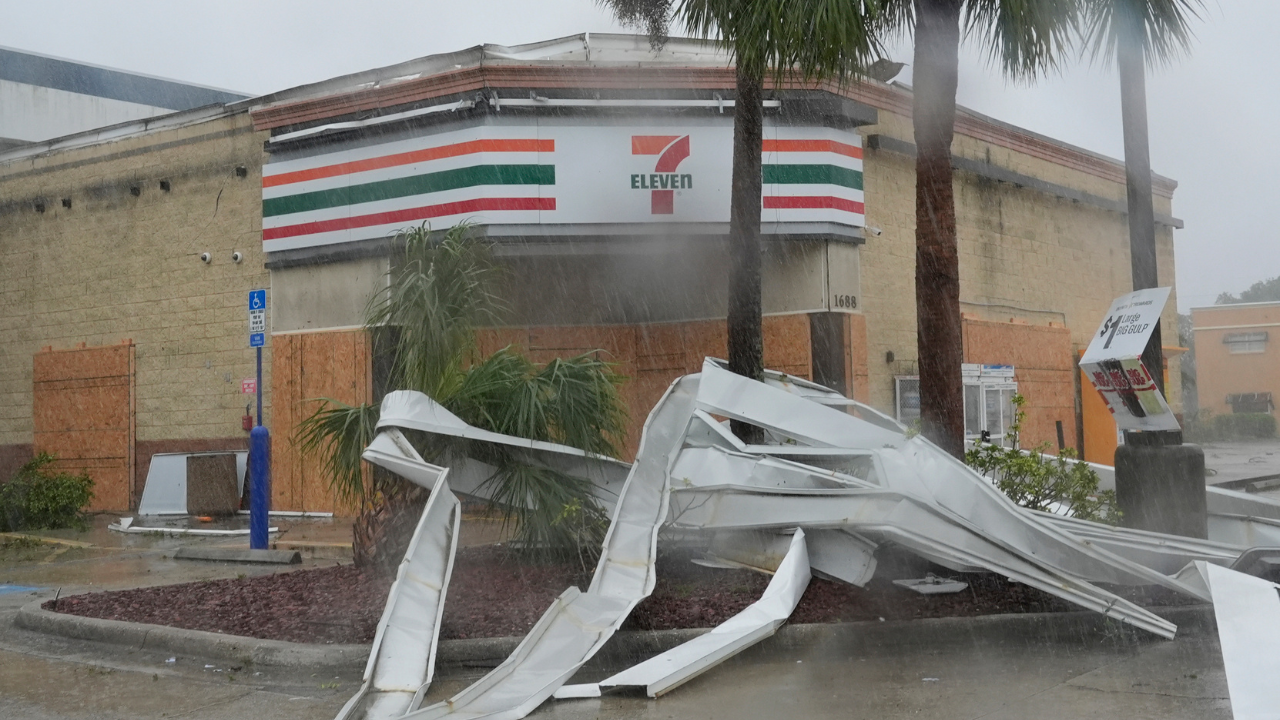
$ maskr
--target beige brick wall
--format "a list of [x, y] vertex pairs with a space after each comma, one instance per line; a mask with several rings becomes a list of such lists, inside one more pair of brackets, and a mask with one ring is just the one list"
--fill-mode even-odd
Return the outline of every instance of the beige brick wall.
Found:
[[[1075, 349], [1084, 349], [1112, 299], [1132, 290], [1126, 215], [957, 171], [956, 195], [962, 302], [984, 308], [983, 316], [994, 319], [1004, 312], [1023, 321], [1030, 316], [1066, 324]], [[879, 408], [893, 408], [893, 375], [915, 374], [917, 353], [914, 275], [915, 177], [914, 157], [885, 151], [867, 150], [864, 161], [867, 225], [883, 229], [881, 237], [869, 236], [862, 252], [863, 310], [866, 316], [871, 402]], [[958, 134], [952, 148], [957, 155], [984, 161], [1050, 182], [1122, 202], [1126, 192], [1124, 185]], [[909, 119], [881, 110], [879, 124], [862, 128], [865, 135], [880, 134], [913, 143]], [[1158, 226], [1157, 239], [1161, 284], [1173, 284], [1174, 268], [1171, 228]], [[1164, 310], [1165, 345], [1176, 345], [1176, 296]], [[1156, 213], [1171, 213], [1171, 200], [1155, 195]], [[1170, 383], [1172, 406], [1180, 412], [1181, 402], [1178, 383]], [[1178, 378], [1178, 360], [1170, 361], [1170, 377]], [[886, 351], [894, 352], [895, 362], [886, 363]]]
[[[243, 114], [137, 137], [0, 165], [0, 380], [0, 445], [32, 442], [32, 358], [43, 346], [112, 345], [131, 337], [137, 347], [137, 441], [241, 436], [240, 419], [249, 396], [240, 395], [240, 379], [255, 375], [254, 354], [247, 346], [246, 291], [269, 285], [261, 251], [261, 169], [265, 134], [252, 131], [248, 116]], [[269, 387], [270, 353], [264, 360], [264, 386]], [[241, 264], [231, 262], [234, 250], [245, 254]], [[201, 252], [212, 253], [212, 263], [200, 262]], [[247, 167], [247, 177], [237, 177], [236, 166]], [[171, 191], [161, 190], [160, 180], [169, 180]]]

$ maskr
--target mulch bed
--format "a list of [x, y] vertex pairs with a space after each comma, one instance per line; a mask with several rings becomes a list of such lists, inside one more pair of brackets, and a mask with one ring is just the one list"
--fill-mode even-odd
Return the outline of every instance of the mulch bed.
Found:
[[[211, 581], [73, 596], [45, 603], [44, 608], [82, 616], [156, 624], [269, 639], [310, 643], [366, 643], [372, 640], [385, 603], [391, 581], [366, 574], [349, 565], [246, 578]], [[882, 558], [879, 575], [864, 589], [814, 578], [790, 620], [799, 623], [908, 619], [1010, 613], [1071, 611], [1079, 608], [1033, 588], [990, 574], [957, 574], [912, 560], [900, 568]], [[441, 631], [441, 639], [517, 636], [525, 634], [559, 594], [572, 584], [585, 589], [591, 577], [575, 566], [519, 561], [502, 546], [460, 548], [448, 591]], [[759, 598], [769, 579], [751, 571], [704, 568], [689, 562], [693, 554], [683, 550], [660, 553], [656, 589], [629, 617], [623, 629], [655, 630], [717, 626]], [[968, 581], [970, 588], [958, 594], [925, 596], [892, 585], [890, 577], [921, 577], [927, 571]], [[1112, 589], [1142, 605], [1178, 605], [1196, 602], [1161, 589]]]

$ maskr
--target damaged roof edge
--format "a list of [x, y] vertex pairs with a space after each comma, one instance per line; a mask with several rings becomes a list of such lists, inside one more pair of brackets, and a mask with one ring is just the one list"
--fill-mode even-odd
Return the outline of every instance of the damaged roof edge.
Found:
[[[386, 109], [485, 87], [505, 87], [518, 80], [526, 85], [540, 74], [561, 76], [583, 70], [617, 72], [665, 69], [668, 83], [685, 74], [684, 87], [729, 90], [735, 86], [728, 54], [716, 42], [689, 38], [669, 38], [661, 51], [653, 52], [644, 34], [583, 33], [519, 46], [479, 45], [457, 51], [426, 56], [224, 104], [217, 104], [115, 125], [16, 147], [0, 154], [0, 165], [45, 154], [119, 140], [249, 111], [258, 130], [325, 121], [364, 109]], [[1122, 184], [1124, 180], [1124, 162], [983, 115], [958, 105], [957, 132]], [[850, 100], [911, 117], [911, 92], [908, 85], [864, 80], [842, 95]], [[387, 95], [389, 87], [395, 90], [385, 103], [376, 102], [369, 108], [351, 100], [374, 91]], [[1178, 182], [1155, 174], [1156, 192], [1170, 198]], [[816, 89], [789, 83], [779, 90]], [[487, 70], [502, 70], [504, 78], [492, 78]], [[579, 75], [569, 87], [584, 87]], [[449, 87], [424, 88], [447, 80]], [[832, 92], [830, 82], [815, 88]], [[620, 89], [637, 87], [633, 78]]]

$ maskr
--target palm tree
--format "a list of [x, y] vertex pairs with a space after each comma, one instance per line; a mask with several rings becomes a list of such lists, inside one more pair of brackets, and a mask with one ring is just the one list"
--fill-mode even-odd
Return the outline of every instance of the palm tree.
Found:
[[[761, 292], [761, 211], [764, 84], [771, 70], [779, 80], [792, 73], [806, 80], [834, 76], [845, 80], [875, 57], [878, 46], [873, 29], [879, 0], [680, 0], [601, 0], [623, 23], [645, 27], [655, 48], [664, 43], [670, 21], [675, 20], [696, 36], [719, 38], [732, 54], [736, 73], [729, 243], [729, 280], [727, 324], [729, 370], [749, 378], [764, 379]], [[760, 428], [733, 420], [733, 432], [749, 443], [763, 441]]]
[[1030, 79], [1055, 68], [1073, 36], [1079, 0], [884, 0], [885, 26], [914, 33], [913, 88], [913, 122], [916, 150], [916, 294], [922, 432], [949, 453], [962, 458], [964, 446], [964, 411], [961, 372], [963, 345], [959, 298], [959, 271], [951, 146], [954, 134], [959, 44], [962, 36], [977, 40], [1011, 79]]
[[[500, 272], [487, 245], [469, 237], [466, 226], [456, 226], [435, 239], [425, 225], [401, 232], [401, 250], [392, 263], [387, 292], [370, 302], [365, 325], [373, 335], [375, 353], [390, 358], [387, 387], [422, 391], [472, 425], [500, 433], [567, 444], [601, 456], [617, 456], [616, 440], [624, 435], [626, 416], [618, 388], [623, 379], [594, 352], [537, 366], [510, 346], [481, 359], [477, 353], [476, 330], [499, 321], [502, 305], [491, 289]], [[319, 407], [299, 425], [296, 438], [304, 453], [320, 456], [322, 470], [339, 496], [362, 508], [353, 528], [353, 554], [357, 565], [390, 574], [399, 562], [428, 493], [377, 468], [367, 475], [360, 456], [374, 436], [379, 410], [378, 404], [349, 405], [321, 398]], [[600, 544], [605, 518], [586, 480], [525, 463], [507, 449], [412, 434], [424, 457], [448, 464], [450, 457], [466, 456], [480, 459], [498, 469], [491, 482], [491, 501], [515, 527], [516, 537], [528, 548], [573, 554]]]
[[[1145, 84], [1145, 65], [1166, 64], [1189, 49], [1192, 35], [1189, 24], [1204, 6], [1201, 0], [1086, 0], [1084, 31], [1087, 46], [1092, 49], [1092, 58], [1107, 64], [1115, 57], [1120, 79], [1131, 259], [1132, 282], [1134, 290], [1157, 287], [1158, 283]], [[1160, 390], [1164, 389], [1160, 323], [1157, 324], [1142, 357], [1143, 363], [1150, 368]]]

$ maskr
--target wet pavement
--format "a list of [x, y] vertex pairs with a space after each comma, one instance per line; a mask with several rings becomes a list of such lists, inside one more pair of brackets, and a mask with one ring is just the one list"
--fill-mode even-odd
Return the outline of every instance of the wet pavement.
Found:
[[1201, 446], [1205, 454], [1205, 462], [1208, 475], [1206, 479], [1207, 484], [1214, 485], [1264, 476], [1280, 474], [1280, 439], [1205, 443]]
[[[1095, 632], [1070, 642], [1034, 643], [977, 637], [926, 648], [891, 645], [858, 646], [842, 636], [792, 649], [771, 640], [657, 700], [625, 695], [588, 700], [551, 701], [533, 715], [542, 718], [766, 718], [791, 717], [874, 718], [1075, 718], [1088, 716], [1138, 718], [1231, 718], [1217, 637], [1202, 632], [1185, 634], [1176, 640], [1125, 640]], [[48, 636], [13, 627], [13, 615], [26, 602], [62, 594], [294, 570], [340, 562], [339, 557], [307, 556], [301, 566], [282, 567], [172, 560], [173, 549], [184, 544], [245, 544], [244, 538], [135, 537], [109, 533], [101, 518], [89, 532], [46, 533], [73, 544], [5, 549], [0, 555], [0, 585], [34, 587], [0, 593], [0, 717], [69, 720], [86, 718], [309, 719], [331, 719], [359, 685], [359, 669], [318, 672], [311, 668], [234, 666], [195, 658]], [[281, 520], [280, 542], [312, 543], [314, 548], [337, 547], [350, 537], [347, 521]], [[484, 674], [485, 668], [441, 668], [428, 700], [444, 699]], [[467, 540], [476, 544], [498, 531], [493, 524]], [[574, 682], [600, 679], [586, 674]]]
[[[247, 536], [211, 537], [175, 536], [117, 533], [106, 528], [119, 517], [99, 515], [93, 518], [88, 531], [70, 529], [10, 534], [0, 538], [0, 593], [7, 586], [25, 586], [56, 591], [60, 589], [63, 595], [288, 571], [304, 568], [328, 566], [340, 561], [350, 562], [350, 522], [327, 519], [290, 519], [272, 520], [283, 531], [273, 537], [273, 543], [285, 547], [293, 543], [304, 544], [302, 565], [288, 566], [220, 563], [172, 559], [173, 551], [185, 545], [208, 547], [215, 546], [248, 547]], [[200, 527], [228, 529], [247, 525], [247, 518], [237, 518], [213, 523], [198, 523]], [[53, 542], [33, 546], [17, 536], [48, 539]], [[160, 525], [159, 521], [141, 519], [134, 524]], [[187, 522], [167, 521], [170, 526]]]
[[[1212, 633], [1188, 634], [1173, 641], [1119, 639], [1091, 632], [1077, 640], [1049, 643], [989, 640], [944, 641], [925, 649], [892, 645], [859, 646], [839, 637], [791, 649], [771, 640], [656, 700], [633, 695], [548, 702], [532, 715], [536, 718], [732, 718], [826, 717], [882, 720], [891, 718], [992, 719], [1108, 717], [1200, 720], [1231, 717], [1217, 639]], [[0, 717], [68, 720], [125, 717], [135, 720], [178, 717], [212, 720], [252, 717], [256, 720], [332, 718], [359, 685], [359, 670], [316, 672], [308, 669], [236, 666], [165, 654], [55, 638], [14, 628], [11, 617], [20, 603], [0, 595]], [[427, 700], [446, 698], [485, 674], [485, 668], [442, 667]], [[614, 667], [576, 678], [576, 682], [595, 680]]]

